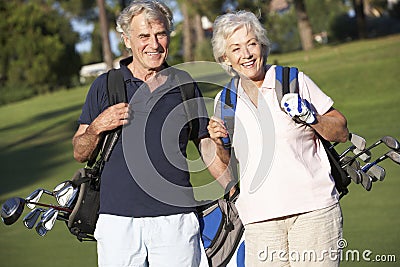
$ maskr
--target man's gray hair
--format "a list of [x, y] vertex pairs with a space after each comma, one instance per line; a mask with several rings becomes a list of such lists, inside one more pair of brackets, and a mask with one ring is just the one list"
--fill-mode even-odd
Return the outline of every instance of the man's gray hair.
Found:
[[133, 17], [138, 15], [144, 13], [148, 21], [160, 21], [164, 22], [169, 35], [171, 33], [173, 26], [173, 15], [171, 11], [163, 2], [155, 0], [139, 0], [137, 1], [132, 1], [130, 5], [125, 8], [121, 13], [117, 19], [116, 24], [117, 24], [116, 29], [117, 32], [121, 33], [121, 39], [123, 34], [129, 36], [130, 32], [130, 25]]
[[236, 11], [238, 12], [229, 13], [219, 16], [214, 22], [213, 27], [213, 31], [212, 44], [214, 57], [217, 63], [220, 63], [225, 70], [232, 76], [234, 76], [238, 74], [233, 70], [231, 66], [227, 65], [224, 60], [224, 54], [225, 56], [227, 42], [226, 41], [238, 28], [244, 27], [250, 32], [254, 33], [258, 41], [261, 45], [263, 50], [263, 54], [264, 64], [265, 64], [270, 51], [271, 44], [267, 36], [266, 29], [262, 25], [259, 20], [254, 13], [246, 11]]

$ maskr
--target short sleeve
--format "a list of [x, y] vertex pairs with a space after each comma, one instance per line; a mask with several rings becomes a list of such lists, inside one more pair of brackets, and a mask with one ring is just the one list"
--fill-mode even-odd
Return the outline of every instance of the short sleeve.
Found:
[[92, 123], [95, 118], [109, 106], [108, 101], [107, 95], [106, 74], [103, 74], [97, 78], [92, 84], [89, 90], [84, 104], [82, 108], [82, 112], [78, 120], [78, 124], [86, 124], [88, 125]]
[[322, 115], [329, 111], [329, 110], [333, 105], [334, 101], [321, 90], [315, 83], [315, 82], [302, 72], [299, 72], [299, 93], [302, 98], [310, 102], [315, 110], [318, 114]]

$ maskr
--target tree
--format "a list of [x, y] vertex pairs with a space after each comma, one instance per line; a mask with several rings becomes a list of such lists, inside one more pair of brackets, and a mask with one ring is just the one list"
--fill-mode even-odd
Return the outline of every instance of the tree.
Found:
[[297, 16], [297, 23], [301, 42], [303, 50], [309, 50], [314, 48], [312, 27], [307, 14], [306, 7], [304, 0], [294, 0], [294, 3]]
[[35, 1], [2, 1], [0, 12], [2, 19], [0, 23], [2, 48], [0, 51], [0, 86], [4, 88], [13, 88], [16, 90], [30, 90], [32, 94], [56, 90], [61, 87], [71, 87], [78, 77], [80, 66], [80, 58], [75, 49], [75, 45], [78, 41], [78, 35], [74, 32], [70, 23], [56, 7], [47, 5], [44, 1], [38, 3]]
[[[126, 7], [126, 0], [107, 0], [109, 1], [101, 0], [71, 0], [67, 1], [55, 0], [51, 0], [58, 4], [66, 13], [70, 19], [73, 18], [89, 23], [93, 23], [95, 26], [91, 36], [94, 40], [98, 35], [101, 39], [101, 57], [94, 61], [103, 61], [107, 64], [108, 68], [113, 68], [113, 54], [111, 49], [109, 33], [110, 29], [110, 25], [114, 25], [116, 10], [120, 11], [121, 7]], [[94, 53], [91, 58], [95, 57], [98, 48], [92, 46]], [[98, 33], [94, 30], [100, 29]], [[96, 34], [100, 33], [100, 35]]]
[[99, 18], [100, 28], [102, 40], [103, 60], [106, 64], [108, 69], [112, 69], [113, 67], [113, 57], [112, 53], [111, 48], [109, 33], [109, 24], [107, 18], [105, 6], [105, 0], [95, 0], [97, 1], [97, 5], [99, 12]]
[[353, 4], [356, 15], [357, 25], [358, 32], [358, 36], [361, 40], [362, 39], [366, 38], [366, 22], [364, 10], [364, 0], [353, 0]]
[[220, 0], [212, 0], [208, 1], [194, 0], [187, 1], [183, 0], [177, 0], [183, 16], [183, 23], [182, 27], [183, 39], [183, 57], [184, 61], [203, 60], [212, 60], [212, 52], [210, 39], [206, 38], [201, 19], [204, 15], [212, 20], [219, 14], [224, 1]]

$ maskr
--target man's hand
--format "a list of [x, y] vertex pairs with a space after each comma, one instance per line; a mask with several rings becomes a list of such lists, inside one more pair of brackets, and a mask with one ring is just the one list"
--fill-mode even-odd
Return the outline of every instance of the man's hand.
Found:
[[129, 122], [130, 112], [129, 105], [126, 103], [121, 103], [111, 106], [102, 112], [91, 124], [89, 128], [90, 131], [98, 135], [99, 134], [106, 131], [112, 130], [118, 127], [126, 124]]
[[289, 93], [284, 95], [281, 101], [281, 106], [287, 114], [288, 113], [292, 118], [294, 117], [307, 124], [314, 124], [317, 122], [315, 114], [311, 107], [310, 103], [306, 100], [300, 98], [299, 94], [295, 93]]
[[226, 137], [228, 137], [228, 132], [225, 126], [224, 127], [224, 123], [221, 119], [214, 116], [213, 115], [210, 119], [209, 123], [207, 128], [210, 135], [210, 138], [218, 145], [222, 146], [223, 144], [221, 138]]
[[129, 121], [130, 114], [129, 107], [128, 103], [120, 103], [115, 105], [111, 106], [104, 111], [89, 125], [85, 124], [81, 124], [75, 134], [72, 141], [74, 149], [74, 158], [79, 162], [85, 162], [91, 159], [92, 155], [96, 148], [101, 138], [102, 133], [106, 131], [112, 130], [120, 126], [127, 124]]

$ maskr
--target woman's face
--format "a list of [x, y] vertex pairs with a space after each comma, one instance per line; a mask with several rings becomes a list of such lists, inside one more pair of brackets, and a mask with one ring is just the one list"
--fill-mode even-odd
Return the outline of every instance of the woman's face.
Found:
[[248, 31], [245, 27], [241, 27], [236, 30], [227, 40], [225, 53], [224, 58], [225, 62], [233, 68], [240, 76], [244, 76], [255, 82], [261, 82], [261, 85], [264, 79], [265, 73], [264, 65], [263, 52], [262, 46], [257, 39], [253, 31]]

